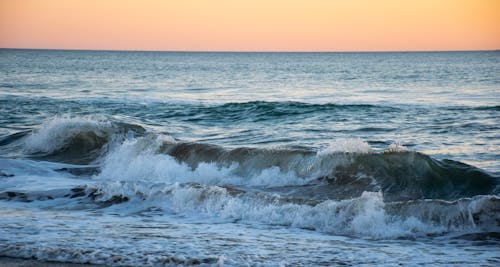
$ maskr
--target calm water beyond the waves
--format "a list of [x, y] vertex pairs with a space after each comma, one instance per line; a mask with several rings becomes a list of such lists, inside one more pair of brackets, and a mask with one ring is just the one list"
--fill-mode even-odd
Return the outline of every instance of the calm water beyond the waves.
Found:
[[381, 265], [385, 266], [412, 265], [500, 266], [500, 52], [366, 53], [192, 53], [14, 50], [0, 49], [0, 256], [31, 258], [48, 261], [103, 264], [114, 266], [202, 265], [253, 266]]

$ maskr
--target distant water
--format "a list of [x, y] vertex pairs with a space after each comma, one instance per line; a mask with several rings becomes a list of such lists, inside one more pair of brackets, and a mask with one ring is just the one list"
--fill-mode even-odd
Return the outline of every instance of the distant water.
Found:
[[262, 265], [266, 266], [343, 265], [500, 265], [500, 52], [360, 53], [203, 53], [10, 50], [0, 48], [0, 256], [31, 258], [52, 261], [134, 266], [180, 265]]

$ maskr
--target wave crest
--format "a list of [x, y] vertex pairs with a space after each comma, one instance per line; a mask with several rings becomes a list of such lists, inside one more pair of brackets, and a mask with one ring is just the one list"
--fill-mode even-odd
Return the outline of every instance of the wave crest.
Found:
[[385, 202], [381, 192], [363, 192], [359, 197], [343, 200], [307, 201], [275, 195], [237, 190], [228, 187], [212, 186], [191, 183], [153, 184], [136, 181], [123, 183], [116, 182], [100, 184], [96, 192], [97, 200], [105, 202], [117, 199], [127, 199], [130, 203], [122, 203], [123, 207], [116, 208], [134, 212], [155, 207], [170, 213], [197, 216], [204, 220], [212, 218], [235, 221], [258, 222], [273, 225], [281, 225], [314, 230], [327, 233], [349, 235], [378, 239], [402, 237], [414, 237], [468, 230], [498, 231], [498, 196], [479, 196], [471, 199], [467, 198], [452, 202], [441, 201], [395, 202]]
[[40, 128], [32, 132], [32, 134], [26, 137], [24, 141], [24, 148], [27, 153], [37, 156], [48, 156], [66, 162], [88, 162], [96, 158], [99, 154], [98, 150], [109, 143], [115, 137], [129, 133], [138, 134], [143, 134], [146, 130], [140, 126], [136, 125], [99, 120], [95, 120], [90, 118], [62, 117], [57, 117], [43, 123]]
[[101, 173], [95, 177], [99, 179], [128, 181], [147, 180], [151, 182], [192, 182], [210, 185], [248, 186], [271, 187], [304, 186], [293, 191], [311, 194], [312, 198], [340, 199], [346, 196], [353, 197], [359, 196], [364, 191], [382, 191], [387, 199], [392, 201], [399, 200], [425, 199], [432, 198], [449, 200], [478, 195], [495, 194], [498, 186], [498, 178], [472, 166], [451, 160], [437, 160], [421, 153], [409, 151], [402, 152], [364, 153], [338, 152], [318, 153], [312, 150], [296, 149], [262, 149], [241, 147], [230, 149], [210, 144], [165, 141], [153, 135], [126, 141], [106, 156]]

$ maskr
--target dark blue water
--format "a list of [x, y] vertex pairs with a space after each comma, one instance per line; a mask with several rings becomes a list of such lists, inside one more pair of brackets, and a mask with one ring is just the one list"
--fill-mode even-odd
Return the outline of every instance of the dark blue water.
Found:
[[200, 53], [14, 50], [0, 49], [0, 219], [5, 222], [0, 228], [0, 256], [27, 257], [49, 260], [117, 265], [220, 264], [309, 265], [328, 264], [375, 265], [416, 264], [497, 265], [500, 227], [500, 52], [338, 53]]

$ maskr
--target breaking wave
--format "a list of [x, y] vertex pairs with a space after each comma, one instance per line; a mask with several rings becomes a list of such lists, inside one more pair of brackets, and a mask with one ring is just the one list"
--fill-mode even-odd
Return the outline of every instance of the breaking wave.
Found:
[[31, 134], [24, 137], [25, 151], [32, 157], [40, 157], [45, 160], [75, 163], [101, 162], [100, 173], [95, 179], [110, 179], [127, 181], [141, 179], [153, 182], [192, 182], [213, 185], [276, 187], [291, 186], [307, 186], [322, 191], [323, 198], [342, 198], [347, 197], [342, 192], [350, 191], [349, 197], [355, 197], [366, 191], [381, 191], [386, 199], [392, 200], [433, 199], [451, 200], [478, 195], [499, 194], [499, 178], [472, 166], [452, 160], [438, 160], [424, 154], [409, 150], [398, 144], [392, 144], [384, 151], [375, 151], [365, 142], [359, 139], [340, 139], [331, 142], [329, 146], [317, 150], [312, 148], [292, 148], [270, 149], [243, 147], [227, 148], [212, 144], [180, 141], [168, 136], [146, 131], [142, 126], [116, 122], [93, 120], [85, 118], [56, 118], [45, 123]]
[[[40, 157], [45, 160], [76, 163], [92, 161], [95, 165], [74, 165], [54, 163], [53, 171], [48, 163], [43, 171], [88, 177], [89, 182], [73, 188], [44, 191], [0, 191], [0, 199], [23, 201], [50, 201], [63, 198], [77, 199], [80, 206], [85, 201], [102, 208], [120, 209], [121, 205], [126, 205], [124, 210], [140, 212], [152, 208], [158, 208], [166, 212], [197, 215], [234, 221], [251, 222], [298, 227], [330, 233], [362, 236], [372, 238], [410, 237], [482, 228], [498, 232], [499, 222], [499, 178], [472, 166], [452, 160], [438, 160], [424, 154], [409, 150], [399, 144], [391, 144], [383, 151], [374, 150], [361, 139], [339, 139], [320, 149], [306, 148], [284, 148], [268, 149], [245, 147], [228, 148], [212, 144], [180, 141], [166, 135], [157, 134], [137, 125], [83, 118], [54, 118], [31, 133], [12, 137], [13, 142], [24, 140], [24, 149], [30, 157]], [[6, 181], [19, 173], [4, 174]]]
[[90, 118], [81, 118], [57, 117], [43, 123], [40, 128], [36, 130], [25, 139], [25, 151], [30, 155], [48, 158], [54, 160], [75, 163], [88, 163], [97, 158], [101, 153], [100, 149], [107, 145], [114, 139], [121, 139], [125, 134], [139, 135], [144, 133], [145, 129], [137, 125], [115, 122], [94, 120]]
[[495, 196], [479, 196], [452, 201], [432, 200], [400, 202], [385, 202], [382, 192], [363, 192], [359, 197], [341, 200], [308, 201], [301, 199], [281, 197], [276, 195], [251, 192], [225, 187], [187, 183], [161, 184], [148, 184], [137, 182], [108, 183], [92, 192], [99, 200], [105, 202], [113, 201], [120, 203], [130, 201], [131, 205], [125, 204], [124, 210], [136, 212], [151, 207], [160, 208], [168, 212], [210, 217], [233, 221], [252, 222], [297, 227], [335, 234], [353, 235], [369, 238], [382, 238], [413, 237], [467, 230], [498, 231], [500, 224], [499, 210], [500, 199]]

